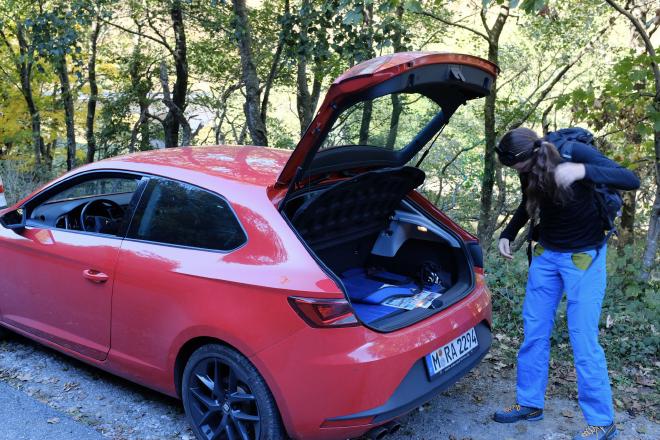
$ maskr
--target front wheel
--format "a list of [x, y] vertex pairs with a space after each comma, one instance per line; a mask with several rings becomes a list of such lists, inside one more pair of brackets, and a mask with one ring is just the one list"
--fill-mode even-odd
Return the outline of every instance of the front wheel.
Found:
[[196, 350], [190, 358], [183, 372], [182, 393], [184, 409], [195, 434], [201, 440], [279, 440], [285, 437], [278, 411], [272, 395], [262, 377], [248, 359], [232, 349], [218, 344], [208, 344]]

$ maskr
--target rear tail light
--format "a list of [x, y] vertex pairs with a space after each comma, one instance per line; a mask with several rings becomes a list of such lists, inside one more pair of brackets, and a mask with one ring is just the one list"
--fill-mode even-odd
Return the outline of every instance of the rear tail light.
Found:
[[289, 297], [289, 302], [294, 310], [312, 327], [326, 328], [331, 327], [346, 327], [358, 325], [358, 322], [348, 301], [341, 299], [319, 299], [299, 297]]

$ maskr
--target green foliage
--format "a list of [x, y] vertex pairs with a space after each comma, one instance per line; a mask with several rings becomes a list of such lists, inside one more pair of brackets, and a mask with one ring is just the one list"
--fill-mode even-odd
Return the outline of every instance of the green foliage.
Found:
[[8, 205], [10, 206], [27, 196], [35, 189], [55, 177], [52, 172], [45, 170], [34, 170], [31, 163], [11, 160], [4, 160], [0, 162], [0, 175], [2, 179]]
[[[623, 256], [610, 250], [607, 263], [608, 283], [605, 297], [602, 307], [600, 330], [600, 341], [606, 353], [609, 369], [633, 382], [635, 370], [631, 368], [637, 365], [652, 365], [660, 360], [660, 328], [658, 328], [658, 317], [660, 313], [660, 281], [654, 281], [650, 283], [641, 282], [638, 277], [639, 263], [642, 251], [640, 247], [626, 246]], [[522, 312], [528, 267], [525, 252], [520, 250], [512, 262], [503, 262], [502, 258], [494, 251], [486, 255], [486, 278], [493, 295], [493, 316], [495, 332], [505, 334], [519, 345], [509, 347], [508, 356], [513, 357], [523, 339]], [[570, 360], [571, 353], [566, 320], [566, 305], [565, 297], [559, 307], [551, 340], [558, 349], [557, 354], [561, 360]]]
[[653, 76], [649, 68], [650, 58], [647, 54], [637, 54], [628, 50], [612, 67], [610, 75], [601, 83], [593, 83], [587, 84], [560, 98], [557, 104], [558, 108], [569, 108], [576, 119], [584, 121], [595, 131], [610, 133], [610, 141], [615, 148], [609, 153], [626, 166], [638, 168], [640, 161], [653, 156], [653, 132], [660, 127], [660, 109], [655, 108], [653, 102]]

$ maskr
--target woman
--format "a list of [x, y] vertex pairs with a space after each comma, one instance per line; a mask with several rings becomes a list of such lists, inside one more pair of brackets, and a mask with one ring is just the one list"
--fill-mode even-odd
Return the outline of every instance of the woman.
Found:
[[578, 383], [578, 400], [588, 427], [573, 439], [605, 440], [614, 438], [618, 434], [614, 420], [611, 391], [604, 353], [598, 341], [598, 325], [606, 284], [606, 238], [600, 208], [594, 192], [594, 184], [604, 184], [624, 191], [639, 188], [639, 180], [633, 173], [604, 156], [590, 145], [577, 143], [572, 146], [572, 161], [564, 161], [554, 145], [538, 137], [534, 131], [526, 128], [517, 128], [505, 134], [496, 150], [501, 164], [518, 170], [524, 196], [511, 221], [500, 236], [499, 251], [505, 257], [511, 259], [510, 243], [530, 218], [539, 220], [538, 237], [529, 271], [523, 310], [524, 340], [518, 355], [516, 404], [495, 413], [494, 420], [501, 423], [542, 420], [550, 351], [550, 338], [554, 323], [555, 311], [565, 291], [567, 296], [567, 318]]

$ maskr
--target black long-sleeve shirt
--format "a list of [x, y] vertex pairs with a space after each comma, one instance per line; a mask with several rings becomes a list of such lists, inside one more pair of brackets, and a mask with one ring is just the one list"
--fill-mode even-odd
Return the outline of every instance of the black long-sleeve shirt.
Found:
[[[573, 197], [565, 204], [554, 203], [550, 198], [541, 198], [539, 205], [539, 242], [548, 249], [559, 251], [580, 251], [597, 248], [603, 243], [605, 237], [604, 226], [594, 192], [593, 184], [604, 184], [620, 190], [633, 190], [639, 188], [640, 184], [639, 178], [631, 171], [608, 158], [589, 145], [575, 143], [572, 150], [572, 162], [581, 163], [585, 166], [585, 178], [575, 182], [571, 186]], [[521, 173], [520, 176], [523, 198], [509, 223], [499, 237], [513, 241], [521, 228], [528, 222], [529, 216], [526, 210], [526, 198], [525, 191], [528, 177], [527, 173]]]

